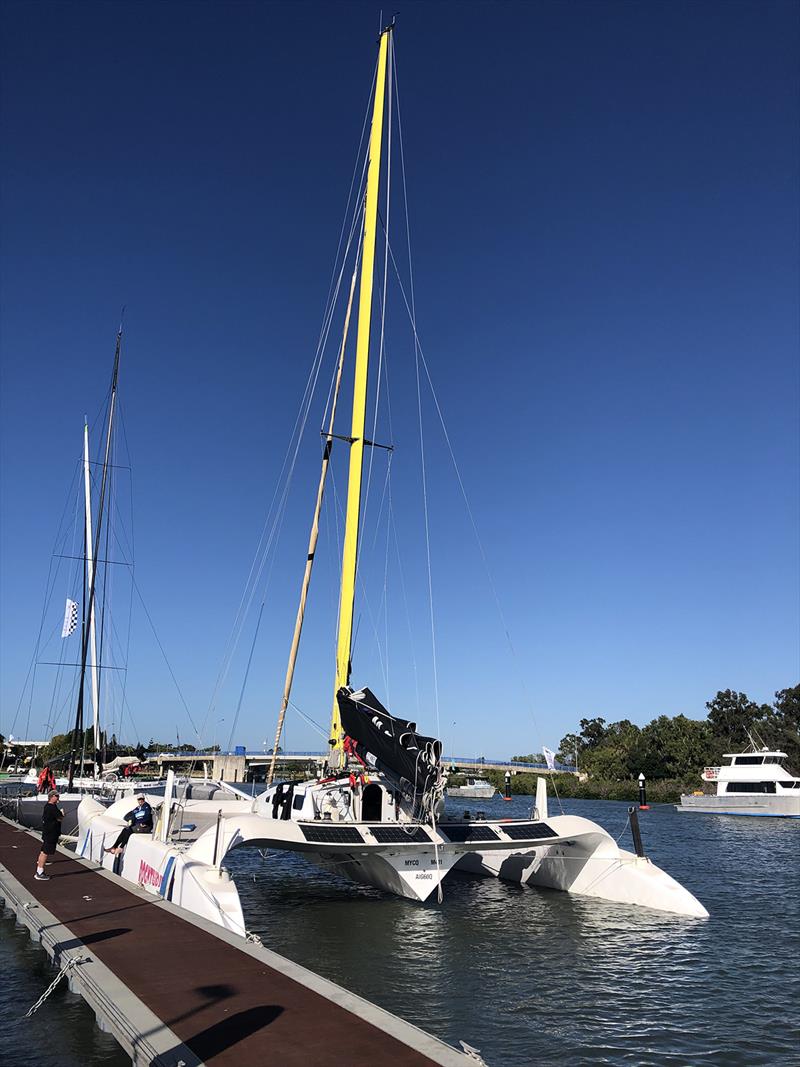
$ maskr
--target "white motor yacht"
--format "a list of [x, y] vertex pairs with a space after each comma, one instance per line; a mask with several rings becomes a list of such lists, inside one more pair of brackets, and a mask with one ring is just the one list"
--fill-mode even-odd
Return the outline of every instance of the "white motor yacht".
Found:
[[463, 785], [457, 786], [449, 786], [447, 789], [447, 796], [451, 798], [476, 799], [490, 799], [495, 795], [496, 790], [493, 784], [487, 780], [482, 778], [468, 777]]
[[703, 783], [716, 783], [716, 794], [708, 794], [699, 791], [691, 795], [682, 795], [677, 810], [682, 811], [750, 816], [767, 816], [800, 818], [800, 779], [791, 774], [786, 764], [788, 758], [785, 752], [764, 748], [756, 751], [754, 747], [744, 752], [724, 754], [723, 758], [731, 762], [725, 765], [704, 768], [702, 776]]

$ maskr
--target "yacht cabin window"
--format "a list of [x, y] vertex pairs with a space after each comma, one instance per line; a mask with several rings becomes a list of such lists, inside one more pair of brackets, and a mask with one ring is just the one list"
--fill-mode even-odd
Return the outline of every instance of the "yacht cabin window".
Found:
[[776, 788], [774, 780], [767, 782], [746, 782], [728, 783], [726, 793], [776, 793]]

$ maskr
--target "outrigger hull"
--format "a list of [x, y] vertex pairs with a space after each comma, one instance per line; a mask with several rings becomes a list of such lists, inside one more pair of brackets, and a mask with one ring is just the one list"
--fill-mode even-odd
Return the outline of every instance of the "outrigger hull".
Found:
[[553, 816], [546, 821], [559, 837], [541, 847], [508, 851], [495, 850], [469, 854], [459, 859], [455, 869], [484, 876], [493, 876], [532, 887], [561, 890], [572, 894], [661, 911], [692, 918], [707, 918], [709, 913], [693, 895], [668, 874], [645, 857], [640, 857], [619, 847], [612, 837], [598, 824], [577, 816]]
[[[130, 800], [121, 800], [106, 809], [89, 797], [82, 800], [78, 808], [79, 825], [77, 851], [81, 857], [96, 862], [109, 871], [145, 889], [155, 897], [168, 900], [241, 936], [246, 934], [243, 914], [236, 885], [221, 865], [219, 824], [249, 810], [249, 803], [238, 800], [189, 801], [179, 807], [181, 822], [165, 841], [159, 836], [160, 817], [154, 834], [133, 834], [122, 852], [116, 855], [106, 850], [111, 848], [125, 825], [124, 817], [130, 808]], [[148, 798], [155, 810], [164, 797], [149, 794]], [[218, 810], [228, 808], [228, 814], [219, 820]]]

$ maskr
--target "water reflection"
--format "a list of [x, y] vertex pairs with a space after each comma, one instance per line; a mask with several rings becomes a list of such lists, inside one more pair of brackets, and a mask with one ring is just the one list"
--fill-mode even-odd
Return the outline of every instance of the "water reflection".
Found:
[[[238, 851], [229, 864], [239, 886], [248, 923], [274, 949], [456, 1044], [460, 1038], [481, 1049], [488, 1064], [516, 1067], [568, 1057], [590, 1064], [762, 1064], [791, 1061], [798, 1049], [791, 1025], [799, 991], [795, 965], [800, 947], [797, 898], [799, 825], [779, 820], [750, 820], [679, 814], [668, 806], [657, 806], [640, 818], [647, 853], [699, 897], [711, 913], [711, 920], [688, 919], [480, 878], [452, 875], [444, 882], [445, 903], [413, 904], [328, 873], [296, 855]], [[616, 836], [626, 826], [627, 804], [564, 801], [564, 811], [596, 819]], [[530, 816], [529, 798], [481, 803], [488, 816]], [[780, 967], [763, 946], [780, 944]]]
[[96, 1027], [94, 1014], [79, 995], [70, 992], [66, 980], [60, 983], [37, 1014], [30, 1019], [23, 1018], [27, 1011], [45, 990], [57, 973], [40, 945], [32, 942], [26, 929], [16, 923], [12, 913], [5, 911], [0, 919], [0, 967], [3, 995], [3, 1029], [0, 1047], [0, 1065], [23, 1064], [27, 1067], [88, 1067], [129, 1067], [130, 1060], [111, 1035], [102, 1032]]

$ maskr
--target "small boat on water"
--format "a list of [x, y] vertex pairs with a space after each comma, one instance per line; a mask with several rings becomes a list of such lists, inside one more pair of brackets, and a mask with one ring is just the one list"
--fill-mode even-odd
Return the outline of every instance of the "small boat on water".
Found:
[[482, 778], [468, 777], [462, 785], [456, 786], [449, 786], [447, 789], [447, 796], [452, 798], [475, 799], [491, 799], [497, 791], [492, 783], [487, 780]]
[[731, 762], [725, 765], [704, 768], [702, 776], [703, 783], [716, 783], [716, 794], [697, 793], [681, 796], [677, 811], [747, 816], [764, 816], [800, 818], [800, 779], [791, 774], [787, 766], [788, 755], [784, 752], [765, 748], [757, 750], [752, 745], [745, 752], [724, 754], [723, 758]]

